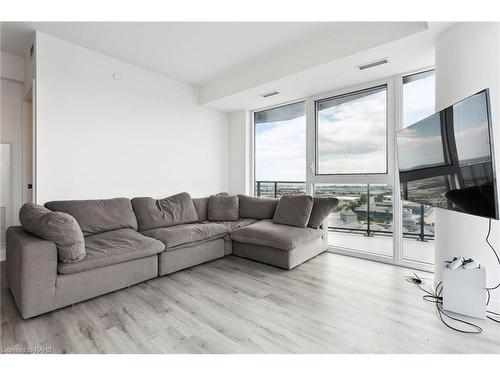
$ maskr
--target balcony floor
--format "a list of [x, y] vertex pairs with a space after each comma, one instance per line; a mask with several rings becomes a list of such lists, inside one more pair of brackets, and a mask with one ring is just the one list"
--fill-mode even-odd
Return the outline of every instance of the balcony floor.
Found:
[[[356, 233], [344, 233], [331, 231], [329, 234], [329, 245], [332, 246], [372, 254], [393, 257], [393, 237], [377, 235], [373, 237], [367, 237], [362, 234]], [[417, 261], [432, 264], [434, 263], [434, 241], [432, 240], [425, 242], [418, 241], [414, 239], [403, 238], [403, 256], [405, 260]]]

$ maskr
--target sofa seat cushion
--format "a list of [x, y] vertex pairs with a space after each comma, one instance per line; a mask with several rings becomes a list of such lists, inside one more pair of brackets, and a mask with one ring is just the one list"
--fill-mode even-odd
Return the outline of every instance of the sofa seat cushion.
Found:
[[229, 233], [229, 228], [222, 223], [216, 222], [210, 222], [206, 223], [195, 223], [185, 224], [164, 228], [156, 228], [140, 232], [144, 235], [160, 241], [165, 245], [167, 250], [180, 245], [205, 240], [209, 238], [214, 238], [222, 237]]
[[241, 218], [236, 221], [224, 221], [220, 223], [222, 223], [228, 228], [228, 232], [232, 232], [238, 229], [255, 223], [259, 220], [256, 219], [246, 218]]
[[265, 246], [289, 251], [294, 249], [300, 245], [322, 237], [323, 233], [322, 229], [317, 229], [308, 227], [304, 228], [300, 228], [287, 225], [273, 223], [272, 220], [262, 220], [252, 224], [238, 229], [231, 233], [231, 238], [236, 242]]
[[58, 272], [62, 274], [69, 274], [86, 271], [110, 265], [126, 262], [132, 260], [146, 257], [157, 254], [163, 251], [165, 247], [162, 242], [143, 235], [131, 229], [121, 229], [87, 236], [85, 239], [86, 257], [81, 261], [74, 263], [58, 263]]

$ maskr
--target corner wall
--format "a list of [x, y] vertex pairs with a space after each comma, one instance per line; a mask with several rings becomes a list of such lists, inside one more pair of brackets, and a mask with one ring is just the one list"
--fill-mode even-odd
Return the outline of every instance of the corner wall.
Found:
[[[490, 88], [491, 111], [493, 128], [496, 164], [497, 184], [500, 177], [500, 110], [500, 23], [461, 23], [452, 27], [439, 36], [436, 43], [436, 110], [440, 110], [457, 102], [485, 88]], [[438, 210], [436, 220], [435, 280], [439, 282], [442, 278], [443, 262], [456, 256], [472, 257], [487, 268], [487, 286], [494, 286], [500, 282], [500, 266], [485, 241], [488, 229], [488, 220], [481, 218], [444, 210]], [[493, 219], [490, 241], [500, 254], [500, 222]], [[500, 290], [495, 290], [491, 299], [500, 302]]]
[[250, 168], [250, 132], [249, 115], [248, 111], [239, 111], [229, 115], [229, 194], [249, 194]]
[[[37, 202], [42, 203], [51, 200], [146, 196], [162, 197], [186, 190], [194, 197], [228, 190], [228, 119], [226, 114], [200, 106], [196, 88], [37, 31], [37, 65], [36, 70], [37, 92]], [[117, 73], [117, 80], [112, 76]]]

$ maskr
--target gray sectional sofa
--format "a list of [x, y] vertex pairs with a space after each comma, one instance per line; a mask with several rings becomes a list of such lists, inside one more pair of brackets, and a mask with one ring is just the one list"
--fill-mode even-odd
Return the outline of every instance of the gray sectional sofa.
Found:
[[232, 254], [286, 269], [291, 269], [324, 251], [328, 243], [327, 225], [323, 222], [335, 205], [336, 199], [323, 200], [306, 196], [284, 197], [280, 200], [221, 194], [209, 197], [192, 199], [186, 192], [160, 200], [149, 198], [120, 198], [100, 200], [62, 201], [47, 202], [45, 207], [27, 204], [20, 210], [21, 225], [7, 229], [7, 282], [23, 319], [28, 318], [138, 283]]

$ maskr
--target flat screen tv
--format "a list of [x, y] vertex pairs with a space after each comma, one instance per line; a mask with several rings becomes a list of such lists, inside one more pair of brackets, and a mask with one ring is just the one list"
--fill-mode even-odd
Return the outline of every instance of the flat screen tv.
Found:
[[397, 141], [399, 172], [403, 200], [489, 218], [499, 219], [497, 190], [496, 185], [492, 130], [490, 111], [489, 90], [485, 89], [402, 130], [397, 133]]

